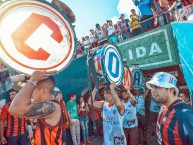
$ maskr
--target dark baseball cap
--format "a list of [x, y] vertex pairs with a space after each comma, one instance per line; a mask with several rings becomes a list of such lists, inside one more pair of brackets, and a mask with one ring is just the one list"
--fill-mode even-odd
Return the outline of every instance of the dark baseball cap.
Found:
[[121, 14], [119, 19], [125, 16], [124, 15], [124, 14]]
[[131, 12], [135, 11], [135, 9], [131, 9]]

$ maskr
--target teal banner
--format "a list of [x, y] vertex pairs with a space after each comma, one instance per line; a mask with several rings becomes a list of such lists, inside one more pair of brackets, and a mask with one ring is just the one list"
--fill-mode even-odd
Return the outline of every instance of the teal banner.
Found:
[[177, 22], [173, 23], [172, 26], [174, 34], [174, 38], [175, 37], [177, 41], [180, 58], [181, 66], [182, 71], [185, 79], [187, 83], [187, 85], [191, 94], [191, 102], [193, 105], [193, 80], [192, 82], [193, 74], [193, 45], [192, 36], [193, 24], [191, 21], [188, 21], [184, 22], [180, 22], [182, 23]]
[[166, 26], [158, 29], [156, 29], [150, 33], [146, 33], [130, 39], [119, 43], [118, 45], [122, 54], [123, 58], [126, 58], [127, 62], [127, 63], [130, 67], [133, 64], [139, 64], [139, 67], [145, 70], [158, 68], [170, 66], [174, 65], [179, 64], [179, 59], [178, 52], [175, 39], [174, 39], [172, 31], [172, 27], [169, 25]]

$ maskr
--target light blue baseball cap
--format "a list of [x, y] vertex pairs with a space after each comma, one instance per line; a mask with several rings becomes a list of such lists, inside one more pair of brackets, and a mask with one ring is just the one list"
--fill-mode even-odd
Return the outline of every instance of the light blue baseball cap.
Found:
[[152, 77], [150, 81], [146, 82], [146, 84], [147, 88], [151, 89], [150, 84], [151, 86], [151, 84], [159, 87], [168, 88], [175, 88], [176, 94], [177, 96], [179, 92], [179, 90], [176, 85], [177, 83], [177, 79], [172, 75], [168, 73], [164, 72], [157, 72], [159, 73], [155, 73], [153, 77]]
[[60, 93], [62, 93], [62, 91], [60, 91], [60, 89], [56, 87], [55, 86], [53, 93], [54, 97], [55, 96]]

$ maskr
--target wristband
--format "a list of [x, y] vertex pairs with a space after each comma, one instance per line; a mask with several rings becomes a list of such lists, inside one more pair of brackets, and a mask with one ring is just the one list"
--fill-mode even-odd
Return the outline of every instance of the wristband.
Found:
[[25, 76], [25, 80], [24, 81], [30, 80], [29, 79], [29, 78], [26, 74]]
[[32, 84], [37, 87], [37, 81], [34, 81], [28, 80], [26, 81]]

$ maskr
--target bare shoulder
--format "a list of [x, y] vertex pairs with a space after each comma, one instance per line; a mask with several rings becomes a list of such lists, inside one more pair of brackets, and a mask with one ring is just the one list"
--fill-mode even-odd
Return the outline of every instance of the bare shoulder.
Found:
[[47, 102], [43, 102], [35, 103], [31, 104], [31, 106], [27, 112], [26, 112], [24, 116], [28, 118], [38, 118], [36, 119], [42, 118], [46, 118], [54, 116], [56, 113], [60, 112], [61, 109], [59, 104], [51, 101], [45, 101]]

